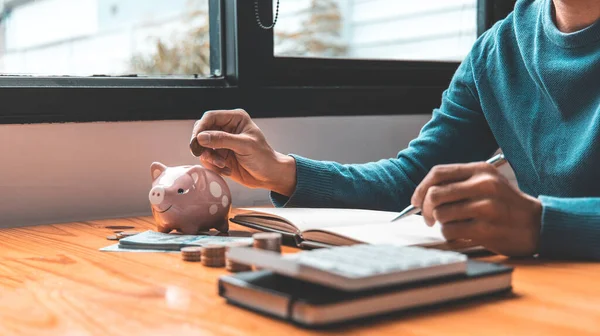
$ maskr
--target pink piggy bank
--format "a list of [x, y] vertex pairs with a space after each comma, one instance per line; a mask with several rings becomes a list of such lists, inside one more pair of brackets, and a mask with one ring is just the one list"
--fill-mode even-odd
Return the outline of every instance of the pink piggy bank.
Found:
[[157, 161], [151, 164], [152, 188], [149, 193], [149, 197], [154, 218], [157, 224], [157, 231], [167, 233], [174, 230], [187, 234], [197, 234], [214, 228], [221, 232], [229, 232], [228, 214], [231, 206], [231, 194], [227, 184], [221, 176], [199, 165], [168, 167]]

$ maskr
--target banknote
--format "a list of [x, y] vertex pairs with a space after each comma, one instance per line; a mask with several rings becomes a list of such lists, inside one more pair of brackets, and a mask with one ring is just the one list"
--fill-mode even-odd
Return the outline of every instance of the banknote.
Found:
[[214, 244], [225, 245], [234, 242], [242, 242], [252, 244], [253, 239], [250, 237], [235, 237], [227, 236], [205, 235], [194, 235], [168, 234], [149, 230], [129, 237], [120, 239], [119, 244], [119, 248], [130, 249], [142, 249], [165, 250], [173, 250], [177, 251], [184, 247], [191, 246], [202, 246], [208, 244]]
[[138, 248], [134, 249], [124, 248], [120, 247], [119, 244], [114, 244], [99, 249], [100, 251], [107, 252], [127, 252], [148, 253], [156, 252], [163, 253], [179, 253], [179, 251], [175, 250], [170, 250], [150, 249], [146, 249]]

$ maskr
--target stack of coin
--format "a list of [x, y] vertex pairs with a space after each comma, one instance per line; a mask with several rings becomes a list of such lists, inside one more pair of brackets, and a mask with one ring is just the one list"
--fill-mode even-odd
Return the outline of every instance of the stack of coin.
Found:
[[253, 247], [259, 249], [267, 250], [279, 253], [281, 253], [282, 235], [279, 233], [268, 233], [257, 233], [253, 235]]
[[[249, 265], [243, 264], [232, 260], [228, 258], [226, 258], [226, 270], [230, 272], [240, 272], [251, 271], [252, 267]], [[250, 247], [250, 243], [240, 242], [235, 242], [227, 245], [227, 250], [228, 252], [230, 247]]]
[[[269, 233], [266, 232], [262, 233], [257, 233], [253, 234], [253, 247], [259, 249], [267, 250], [279, 253], [281, 253], [281, 249], [282, 235], [279, 233]], [[258, 271], [262, 269], [262, 268], [254, 266], [254, 270]]]
[[185, 247], [181, 249], [181, 253], [183, 261], [197, 262], [201, 261], [201, 248], [199, 247]]
[[202, 247], [202, 254], [201, 259], [202, 265], [210, 267], [221, 267], [225, 266], [225, 255], [226, 247], [223, 245], [210, 244]]

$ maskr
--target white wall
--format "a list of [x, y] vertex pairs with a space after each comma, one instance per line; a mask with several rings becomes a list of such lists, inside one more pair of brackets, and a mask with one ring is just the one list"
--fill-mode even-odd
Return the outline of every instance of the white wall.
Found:
[[[169, 165], [193, 164], [198, 161], [189, 153], [188, 146], [193, 120], [182, 121], [15, 125], [0, 125], [0, 215], [0, 227], [17, 226], [151, 214], [147, 197], [150, 184], [149, 167], [152, 161], [160, 161]], [[394, 156], [416, 136], [429, 115], [413, 116], [359, 117], [327, 117], [257, 120], [257, 124], [261, 127], [276, 150], [286, 153], [295, 153], [317, 159], [325, 159], [348, 163], [366, 162]], [[251, 190], [230, 182], [234, 206], [245, 206], [268, 203], [268, 193], [263, 190]]]

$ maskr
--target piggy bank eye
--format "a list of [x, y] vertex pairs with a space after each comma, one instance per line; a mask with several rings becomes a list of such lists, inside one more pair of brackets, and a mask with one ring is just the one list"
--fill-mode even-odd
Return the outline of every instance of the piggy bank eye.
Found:
[[184, 194], [188, 192], [190, 190], [185, 190], [181, 188], [178, 189], [178, 194]]

